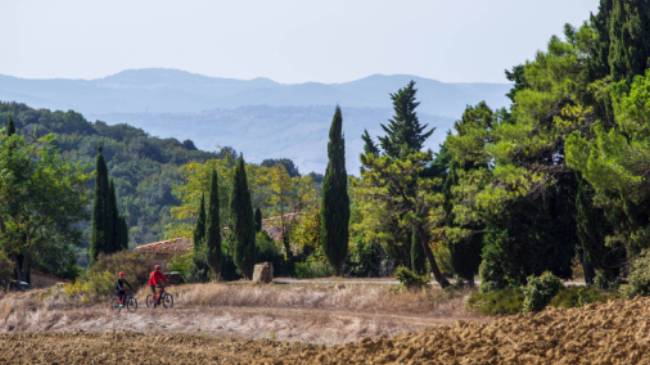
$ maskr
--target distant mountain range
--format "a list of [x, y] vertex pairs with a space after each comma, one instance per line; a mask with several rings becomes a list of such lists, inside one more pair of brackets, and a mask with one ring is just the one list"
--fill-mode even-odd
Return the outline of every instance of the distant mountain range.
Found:
[[365, 128], [375, 135], [381, 133], [380, 125], [391, 116], [391, 101], [388, 95], [413, 80], [417, 83], [420, 120], [438, 128], [428, 146], [435, 148], [443, 139], [454, 120], [460, 116], [466, 105], [484, 100], [493, 108], [506, 106], [509, 100], [504, 96], [510, 88], [510, 84], [486, 83], [446, 83], [409, 75], [375, 75], [349, 82], [332, 84], [318, 83], [284, 84], [263, 78], [244, 80], [211, 77], [170, 69], [140, 69], [124, 71], [105, 78], [90, 80], [56, 79], [26, 79], [0, 75], [0, 100], [22, 102], [34, 107], [79, 111], [91, 119], [100, 119], [110, 124], [128, 123], [157, 136], [193, 140], [200, 149], [214, 150], [220, 146], [231, 146], [244, 153], [248, 160], [258, 162], [265, 158], [292, 158], [303, 172], [323, 172], [326, 161], [325, 150], [328, 127], [336, 104], [343, 108], [347, 148], [348, 169], [354, 174], [358, 168], [358, 155], [362, 148], [360, 134]]

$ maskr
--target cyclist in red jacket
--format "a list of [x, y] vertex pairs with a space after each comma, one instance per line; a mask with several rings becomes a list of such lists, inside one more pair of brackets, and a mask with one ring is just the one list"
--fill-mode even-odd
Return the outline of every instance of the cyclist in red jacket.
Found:
[[[149, 285], [153, 293], [153, 296], [156, 302], [156, 306], [160, 304], [161, 295], [164, 291], [164, 286], [167, 282], [167, 278], [161, 271], [161, 265], [155, 265], [154, 270], [150, 273], [149, 278], [147, 285]], [[156, 292], [156, 288], [159, 288], [158, 295]]]

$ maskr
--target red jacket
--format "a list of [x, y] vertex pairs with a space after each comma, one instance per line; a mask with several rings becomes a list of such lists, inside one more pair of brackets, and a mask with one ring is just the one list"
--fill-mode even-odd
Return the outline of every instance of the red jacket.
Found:
[[149, 279], [147, 285], [152, 286], [158, 286], [163, 283], [167, 281], [167, 278], [162, 272], [158, 271], [152, 271], [150, 274]]

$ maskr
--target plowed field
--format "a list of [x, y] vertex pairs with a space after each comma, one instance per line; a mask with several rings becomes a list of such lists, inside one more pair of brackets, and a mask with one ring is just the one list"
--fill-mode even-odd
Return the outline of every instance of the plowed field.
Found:
[[638, 299], [633, 301], [617, 301], [570, 310], [548, 310], [538, 314], [507, 317], [488, 322], [458, 322], [450, 326], [441, 326], [410, 334], [369, 339], [333, 346], [263, 340], [243, 340], [169, 333], [151, 335], [119, 332], [89, 333], [84, 332], [64, 333], [21, 333], [0, 335], [0, 364], [93, 364], [116, 363], [123, 364], [155, 362], [165, 364], [202, 364], [206, 363], [237, 364], [523, 364], [650, 364], [650, 299]]

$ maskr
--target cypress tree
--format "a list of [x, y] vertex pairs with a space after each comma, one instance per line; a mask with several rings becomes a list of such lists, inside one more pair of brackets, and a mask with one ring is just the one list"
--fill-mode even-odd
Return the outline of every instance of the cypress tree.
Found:
[[207, 263], [212, 273], [212, 277], [216, 280], [221, 280], [221, 263], [222, 259], [221, 254], [221, 235], [219, 203], [218, 180], [217, 173], [214, 169], [211, 175], [211, 179], [208, 204], [207, 213], [207, 218], [205, 238], [205, 242], [207, 250]]
[[95, 261], [99, 253], [106, 253], [109, 246], [112, 227], [110, 223], [109, 192], [108, 173], [101, 147], [99, 147], [96, 161], [96, 170], [95, 189], [92, 220], [92, 225], [91, 240], [89, 248], [89, 259], [91, 263]]
[[609, 30], [609, 50], [608, 58], [611, 74], [615, 80], [626, 79], [630, 82], [633, 76], [644, 73], [648, 65], [648, 59], [650, 55], [650, 42], [647, 41], [650, 36], [650, 3], [646, 0], [613, 0], [610, 5], [604, 0], [601, 6], [611, 6], [611, 13], [608, 26]]
[[255, 229], [258, 234], [262, 229], [262, 222], [263, 216], [262, 218], [262, 213], [259, 207], [255, 209]]
[[201, 251], [201, 247], [204, 241], [206, 232], [206, 219], [205, 206], [204, 195], [202, 193], [196, 223], [193, 235], [194, 241], [194, 254], [197, 258]]
[[118, 232], [118, 241], [119, 243], [118, 250], [124, 250], [128, 249], [129, 240], [128, 235], [128, 225], [125, 217], [121, 216], [119, 217]]
[[612, 0], [601, 0], [597, 15], [591, 14], [590, 21], [592, 27], [595, 31], [595, 36], [591, 51], [591, 56], [587, 61], [587, 67], [590, 80], [596, 80], [604, 77], [610, 74], [609, 61], [610, 34], [609, 27], [609, 19], [611, 15], [612, 7]]
[[235, 263], [243, 275], [248, 279], [252, 278], [253, 268], [255, 261], [255, 226], [251, 202], [251, 198], [248, 186], [244, 160], [243, 156], [240, 155], [233, 179], [231, 206], [231, 213], [236, 242], [235, 241], [234, 259]]
[[105, 250], [106, 253], [112, 253], [117, 252], [120, 248], [120, 244], [119, 240], [120, 236], [119, 231], [120, 227], [118, 210], [115, 192], [114, 183], [111, 178], [109, 181], [109, 188], [108, 199], [109, 235], [107, 239], [107, 246]]
[[14, 122], [12, 117], [10, 115], [8, 118], [6, 132], [7, 136], [11, 136], [15, 134], [16, 132], [16, 130]]
[[410, 81], [406, 86], [395, 93], [391, 95], [395, 114], [389, 121], [388, 125], [381, 125], [387, 135], [379, 138], [381, 146], [384, 151], [389, 157], [398, 158], [408, 153], [421, 150], [426, 139], [430, 137], [434, 131], [434, 128], [428, 129], [428, 124], [421, 124], [418, 118], [415, 110], [419, 104], [416, 100], [417, 89], [415, 89], [415, 81]]
[[340, 108], [337, 106], [332, 122], [329, 134], [328, 151], [328, 163], [323, 183], [322, 201], [320, 214], [321, 218], [321, 243], [328, 260], [334, 269], [337, 275], [341, 274], [343, 264], [348, 252], [350, 205], [347, 187], [347, 174], [345, 166], [345, 154], [344, 137], [342, 131], [342, 116]]
[[419, 234], [419, 230], [413, 229], [412, 231], [410, 252], [411, 258], [411, 269], [418, 274], [422, 275], [426, 273], [426, 258], [423, 247], [421, 244], [421, 238]]

